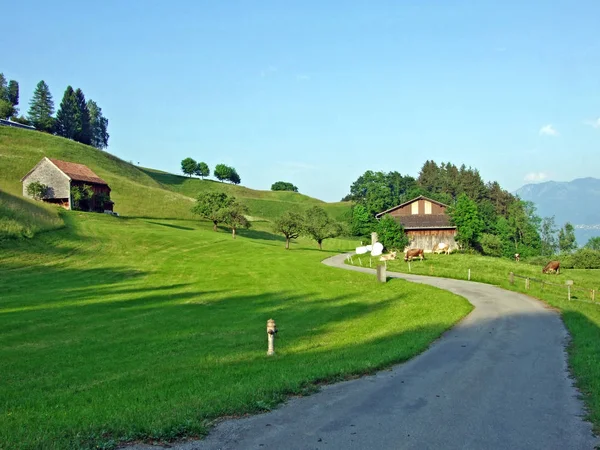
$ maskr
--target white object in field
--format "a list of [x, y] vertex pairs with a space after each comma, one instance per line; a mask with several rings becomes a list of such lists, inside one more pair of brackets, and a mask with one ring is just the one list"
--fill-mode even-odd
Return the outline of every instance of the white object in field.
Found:
[[365, 254], [369, 251], [366, 246], [356, 247], [356, 254], [358, 255]]
[[372, 246], [371, 255], [374, 256], [378, 256], [382, 255], [383, 251], [383, 246], [381, 243], [377, 242]]
[[364, 247], [368, 250], [366, 251], [372, 251], [373, 246], [372, 245], [368, 245]]

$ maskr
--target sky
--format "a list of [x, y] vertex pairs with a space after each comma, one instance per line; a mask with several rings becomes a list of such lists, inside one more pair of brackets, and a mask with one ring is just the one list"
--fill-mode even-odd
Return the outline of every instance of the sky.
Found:
[[510, 192], [529, 182], [564, 181], [590, 176], [600, 177], [600, 38], [597, 31], [600, 4], [597, 0], [565, 1], [350, 1], [197, 1], [91, 2], [47, 0], [20, 2], [3, 24], [4, 43], [0, 46], [0, 72], [20, 83], [21, 111], [25, 112], [37, 81], [48, 82], [57, 108], [67, 85], [82, 89], [86, 97], [96, 101], [109, 121], [109, 152], [142, 166], [180, 173], [180, 161], [189, 156], [212, 167], [221, 162], [235, 167], [246, 187], [267, 189], [278, 180], [293, 182], [301, 192], [327, 201], [338, 201], [349, 192], [350, 183], [367, 170], [396, 171], [416, 177], [425, 160], [448, 161], [478, 168], [484, 180], [496, 180]]

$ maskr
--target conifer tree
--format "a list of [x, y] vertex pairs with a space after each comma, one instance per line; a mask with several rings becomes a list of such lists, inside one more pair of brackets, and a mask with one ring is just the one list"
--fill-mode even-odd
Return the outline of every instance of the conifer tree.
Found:
[[76, 137], [78, 129], [78, 113], [79, 115], [77, 98], [71, 86], [67, 86], [56, 117], [56, 134], [69, 139], [73, 139]]
[[8, 89], [7, 94], [8, 96], [8, 100], [12, 105], [16, 107], [19, 103], [19, 86], [18, 82], [14, 80], [10, 80], [8, 84]]
[[90, 119], [90, 115], [84, 95], [81, 89], [78, 88], [75, 92], [76, 102], [77, 100], [76, 123], [76, 133], [74, 139], [79, 142], [87, 145], [91, 145]]
[[108, 125], [108, 120], [102, 114], [102, 109], [91, 99], [86, 102], [90, 117], [90, 125], [91, 145], [99, 149], [107, 148], [109, 136], [107, 129]]
[[28, 119], [37, 130], [52, 133], [54, 126], [54, 121], [53, 117], [54, 111], [54, 103], [48, 85], [42, 80], [37, 85], [30, 103], [30, 108], [28, 114]]

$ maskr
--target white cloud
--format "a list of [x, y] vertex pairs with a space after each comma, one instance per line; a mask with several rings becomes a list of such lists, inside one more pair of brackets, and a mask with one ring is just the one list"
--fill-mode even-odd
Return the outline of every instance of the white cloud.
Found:
[[540, 182], [545, 180], [548, 178], [548, 174], [541, 172], [532, 172], [527, 174], [526, 174], [524, 178], [524, 181], [533, 183], [536, 182]]
[[559, 135], [558, 131], [550, 124], [547, 124], [540, 129], [539, 132], [540, 135], [557, 136]]
[[296, 76], [296, 80], [303, 81], [305, 81], [310, 80], [310, 76], [305, 74], [297, 74]]
[[594, 120], [590, 120], [583, 122], [587, 125], [589, 125], [593, 127], [594, 128], [600, 128], [600, 118], [598, 118]]

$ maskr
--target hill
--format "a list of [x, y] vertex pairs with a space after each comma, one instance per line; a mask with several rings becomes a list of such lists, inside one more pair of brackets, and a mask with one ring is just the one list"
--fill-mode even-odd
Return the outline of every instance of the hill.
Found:
[[574, 180], [569, 182], [560, 182], [552, 181], [536, 184], [528, 184], [519, 189], [514, 193], [524, 200], [531, 201], [536, 205], [539, 215], [543, 217], [555, 216], [557, 225], [561, 226], [568, 221], [575, 225], [577, 241], [581, 245], [585, 244], [590, 237], [600, 236], [600, 209], [596, 208], [600, 201], [600, 179], [588, 177]]
[[317, 205], [324, 207], [333, 216], [339, 219], [348, 208], [348, 203], [337, 203], [329, 204], [301, 194], [289, 192], [256, 191], [245, 187], [225, 184], [210, 180], [191, 179], [151, 169], [137, 167], [106, 152], [62, 138], [46, 134], [13, 128], [0, 127], [0, 190], [20, 198], [22, 190], [20, 179], [44, 156], [85, 164], [109, 183], [112, 189], [112, 198], [115, 202], [115, 210], [125, 216], [182, 219], [193, 219], [190, 209], [196, 196], [201, 192], [212, 191], [223, 191], [236, 196], [249, 207], [251, 216], [255, 219], [272, 220], [286, 210]]

